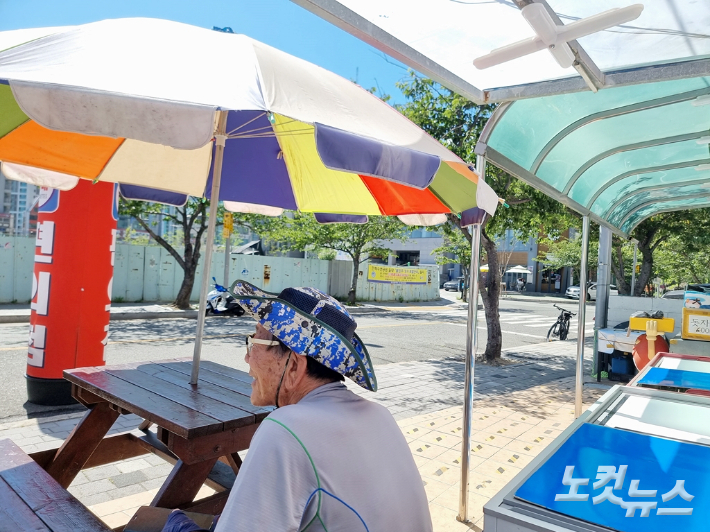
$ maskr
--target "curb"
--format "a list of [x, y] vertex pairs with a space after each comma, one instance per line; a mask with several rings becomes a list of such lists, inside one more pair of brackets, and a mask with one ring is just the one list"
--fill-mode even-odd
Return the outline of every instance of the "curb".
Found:
[[383, 312], [387, 312], [388, 310], [383, 308], [377, 307], [355, 307], [351, 308], [346, 306], [346, 310], [352, 315], [365, 314], [370, 314]]
[[[199, 311], [195, 310], [186, 310], [183, 311], [143, 312], [121, 312], [111, 313], [110, 317], [110, 321], [134, 320], [147, 319], [196, 319]], [[383, 308], [375, 306], [364, 306], [360, 307], [345, 307], [351, 315], [358, 315], [373, 314], [394, 311], [389, 308]], [[0, 324], [21, 323], [30, 323], [30, 314], [16, 314], [14, 315], [0, 315]], [[465, 310], [468, 306], [460, 305], [457, 307], [451, 307]], [[479, 304], [478, 308], [482, 310], [483, 306]], [[406, 311], [406, 307], [402, 307], [402, 311]]]
[[[174, 319], [181, 318], [196, 319], [198, 311], [194, 310], [188, 310], [184, 311], [154, 312], [137, 312], [111, 313], [110, 320], [111, 321], [146, 319]], [[30, 314], [25, 315], [0, 315], [0, 323], [30, 323]]]

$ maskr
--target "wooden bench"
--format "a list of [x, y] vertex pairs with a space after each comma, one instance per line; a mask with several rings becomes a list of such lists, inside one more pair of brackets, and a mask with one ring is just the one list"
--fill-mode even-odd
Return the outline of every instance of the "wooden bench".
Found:
[[16, 532], [111, 532], [109, 528], [67, 491], [11, 440], [3, 438], [0, 442], [0, 530]]

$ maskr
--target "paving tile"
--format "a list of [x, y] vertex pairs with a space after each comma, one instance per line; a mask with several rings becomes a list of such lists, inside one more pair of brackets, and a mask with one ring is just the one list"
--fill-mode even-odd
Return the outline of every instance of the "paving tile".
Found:
[[475, 456], [483, 458], [488, 458], [497, 452], [500, 448], [496, 446], [491, 445], [488, 443], [484, 443], [473, 441], [471, 441], [471, 456]]
[[116, 488], [106, 493], [112, 498], [110, 499], [120, 499], [132, 495], [139, 494], [144, 492], [144, 488], [139, 484], [131, 484], [120, 488]]
[[430, 510], [434, 532], [471, 532], [472, 529], [467, 525], [456, 520], [457, 512], [444, 507], [435, 503], [430, 503]]
[[519, 454], [525, 454], [531, 457], [537, 456], [547, 445], [547, 439], [540, 442], [534, 443], [516, 439], [507, 444], [502, 450], [512, 452]]
[[174, 466], [166, 462], [163, 463], [159, 465], [150, 467], [142, 470], [146, 478], [150, 479], [159, 478], [164, 478], [168, 476], [172, 470]]
[[474, 431], [471, 435], [471, 441], [490, 445], [494, 447], [500, 448], [504, 447], [513, 439], [497, 433], [494, 433], [486, 431]]
[[88, 507], [95, 504], [99, 504], [110, 500], [110, 496], [105, 492], [93, 494], [87, 495], [80, 495], [74, 494], [80, 501], [83, 504]]
[[115, 476], [111, 477], [109, 480], [118, 488], [122, 488], [131, 485], [135, 484], [139, 484], [148, 480], [149, 480], [144, 473], [143, 470], [138, 470], [127, 473], [125, 473]]
[[491, 462], [492, 461], [504, 464], [504, 468], [507, 465], [512, 465], [519, 468], [523, 468], [533, 460], [535, 456], [513, 451], [508, 448], [503, 448], [490, 457]]
[[103, 479], [95, 482], [90, 482], [77, 486], [70, 486], [68, 490], [73, 495], [79, 499], [93, 495], [106, 492], [115, 488], [115, 486], [107, 479]]
[[441, 461], [435, 460], [430, 460], [424, 467], [420, 467], [419, 471], [423, 479], [431, 478], [438, 481], [452, 485], [458, 483], [460, 480], [460, 468], [452, 466]]
[[533, 425], [525, 424], [506, 418], [495, 423], [485, 428], [485, 430], [490, 433], [512, 438], [528, 430], [533, 427]]
[[150, 490], [161, 487], [165, 481], [165, 477], [158, 477], [160, 478], [155, 478], [147, 480], [141, 483], [141, 486], [146, 490]]
[[542, 427], [535, 427], [518, 436], [516, 439], [523, 441], [534, 443], [540, 443], [544, 441], [552, 441], [563, 431], [550, 428]]
[[80, 471], [74, 479], [71, 484], [73, 486], [78, 486], [86, 483], [90, 481], [88, 479], [86, 476], [83, 471]]
[[117, 476], [121, 474], [120, 470], [113, 464], [106, 465], [97, 467], [83, 470], [82, 472], [87, 478], [91, 482], [104, 479], [111, 477]]
[[125, 526], [129, 520], [125, 513], [121, 512], [117, 512], [106, 516], [99, 516], [102, 521], [110, 528], [117, 528], [121, 526]]
[[162, 465], [167, 463], [164, 459], [158, 456], [151, 453], [144, 455], [142, 458], [152, 466]]
[[460, 447], [461, 443], [461, 436], [438, 431], [432, 431], [421, 437], [416, 441], [434, 444], [449, 449], [456, 446]]
[[448, 450], [446, 447], [426, 442], [420, 440], [416, 440], [407, 444], [414, 456], [421, 456], [426, 458], [433, 459], [444, 452]]
[[427, 497], [430, 502], [437, 497], [442, 493], [451, 487], [451, 485], [434, 479], [430, 477], [423, 480], [424, 484], [424, 488], [427, 495]]
[[517, 466], [513, 463], [504, 463], [496, 461], [495, 462], [491, 456], [491, 459], [485, 461], [481, 464], [474, 468], [474, 473], [482, 475], [490, 479], [507, 478], [509, 479], [516, 475], [522, 468]]
[[101, 517], [123, 511], [137, 506], [148, 505], [157, 493], [158, 488], [138, 493], [91, 505], [89, 505], [89, 509], [96, 515]]
[[116, 466], [121, 473], [128, 473], [142, 469], [146, 469], [152, 467], [151, 464], [142, 458], [132, 460], [118, 463], [117, 462]]

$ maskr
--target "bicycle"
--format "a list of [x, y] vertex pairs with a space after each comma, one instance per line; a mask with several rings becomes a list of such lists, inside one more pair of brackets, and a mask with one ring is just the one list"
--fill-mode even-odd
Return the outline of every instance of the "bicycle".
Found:
[[569, 332], [570, 322], [571, 317], [577, 314], [556, 305], [552, 305], [561, 311], [556, 322], [552, 325], [547, 334], [547, 341], [550, 342], [555, 337], [559, 337], [560, 340], [566, 340]]

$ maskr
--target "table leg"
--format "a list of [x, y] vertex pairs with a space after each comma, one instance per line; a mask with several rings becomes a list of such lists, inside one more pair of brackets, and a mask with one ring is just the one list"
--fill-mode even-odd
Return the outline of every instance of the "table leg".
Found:
[[176, 508], [192, 502], [205, 481], [216, 462], [218, 458], [214, 458], [191, 465], [186, 465], [181, 459], [177, 462], [170, 474], [151, 503], [151, 506], [167, 508]]
[[76, 476], [84, 466], [118, 417], [120, 413], [111, 409], [109, 403], [103, 402], [94, 405], [81, 420], [58, 450], [54, 458], [45, 470], [64, 488], [67, 489]]
[[235, 453], [230, 454], [225, 457], [235, 474], [236, 475], [238, 474], [240, 469], [242, 465], [242, 461], [238, 453], [234, 452]]

